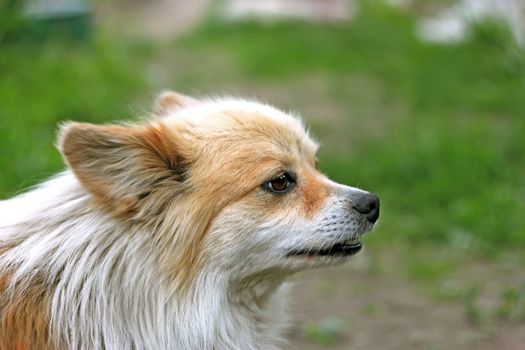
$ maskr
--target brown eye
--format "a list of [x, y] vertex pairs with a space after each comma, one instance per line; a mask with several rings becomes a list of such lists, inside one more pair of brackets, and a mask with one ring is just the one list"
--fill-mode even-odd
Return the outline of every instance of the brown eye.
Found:
[[285, 193], [291, 188], [294, 183], [295, 185], [295, 181], [289, 173], [282, 173], [275, 178], [269, 181], [265, 184], [265, 187], [271, 192], [280, 194]]

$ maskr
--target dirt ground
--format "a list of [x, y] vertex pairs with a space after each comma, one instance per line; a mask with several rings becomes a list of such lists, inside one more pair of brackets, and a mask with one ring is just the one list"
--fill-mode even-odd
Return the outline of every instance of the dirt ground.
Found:
[[[355, 261], [341, 267], [304, 272], [296, 277], [296, 285], [292, 300], [297, 321], [291, 333], [291, 342], [286, 349], [332, 349], [336, 350], [381, 349], [401, 350], [412, 349], [472, 349], [525, 350], [525, 325], [516, 323], [496, 322], [490, 325], [478, 325], [469, 320], [463, 303], [438, 301], [434, 300], [415, 283], [406, 279], [402, 274], [396, 272], [396, 265], [402, 264], [394, 257], [390, 256], [387, 260], [380, 262], [382, 273], [372, 272], [362, 264], [366, 257], [356, 257]], [[308, 325], [335, 317], [343, 324], [338, 338], [330, 345], [317, 344], [307, 333]], [[490, 267], [473, 264], [463, 271], [464, 275], [481, 275], [491, 279], [499, 273]], [[496, 285], [500, 282], [492, 280]]]

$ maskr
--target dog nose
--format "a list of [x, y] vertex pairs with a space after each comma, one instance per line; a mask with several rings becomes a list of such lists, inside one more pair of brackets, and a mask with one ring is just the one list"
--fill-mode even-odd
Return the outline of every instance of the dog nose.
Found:
[[365, 215], [365, 216], [369, 222], [374, 223], [376, 222], [379, 216], [379, 210], [380, 204], [379, 197], [373, 194], [368, 193], [355, 200], [353, 204], [353, 208], [359, 212]]

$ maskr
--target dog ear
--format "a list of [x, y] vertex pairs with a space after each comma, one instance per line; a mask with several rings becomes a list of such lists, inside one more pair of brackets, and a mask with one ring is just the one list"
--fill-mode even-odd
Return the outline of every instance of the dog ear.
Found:
[[160, 188], [166, 190], [169, 186], [178, 185], [183, 181], [184, 173], [183, 162], [177, 151], [174, 138], [161, 123], [152, 124], [145, 126], [96, 125], [84, 123], [67, 123], [61, 126], [58, 147], [68, 165], [84, 187], [93, 194], [97, 202], [121, 214], [137, 212], [141, 200]]
[[172, 112], [189, 106], [196, 105], [200, 103], [197, 99], [175, 92], [171, 91], [164, 91], [156, 100], [154, 107], [154, 113], [158, 116], [163, 117]]

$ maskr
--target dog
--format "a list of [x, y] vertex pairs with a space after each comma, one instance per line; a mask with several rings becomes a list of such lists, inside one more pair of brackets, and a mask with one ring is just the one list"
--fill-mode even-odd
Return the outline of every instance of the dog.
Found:
[[127, 124], [103, 125], [69, 122], [60, 126], [57, 145], [69, 169], [26, 193], [0, 202], [0, 349], [277, 349], [282, 346], [289, 321], [286, 303], [289, 287], [286, 278], [300, 270], [343, 264], [361, 249], [361, 237], [372, 229], [379, 215], [379, 200], [376, 195], [331, 181], [317, 170], [317, 145], [305, 130], [301, 119], [264, 104], [235, 98], [196, 99], [174, 92], [165, 92], [158, 98], [152, 120]]

